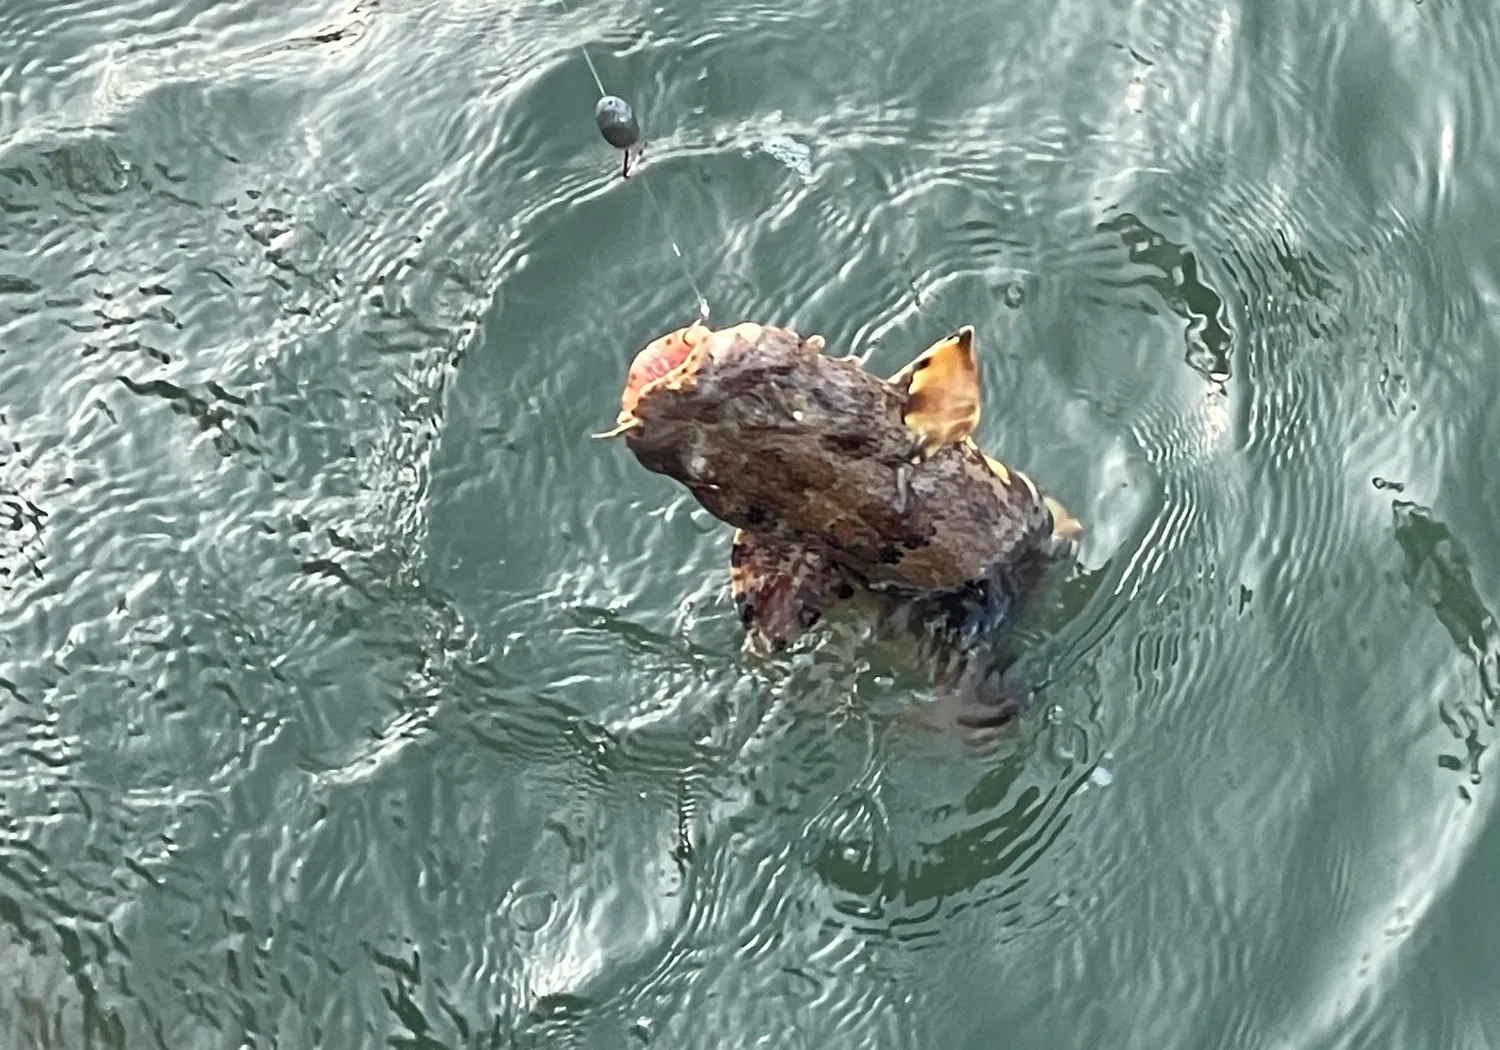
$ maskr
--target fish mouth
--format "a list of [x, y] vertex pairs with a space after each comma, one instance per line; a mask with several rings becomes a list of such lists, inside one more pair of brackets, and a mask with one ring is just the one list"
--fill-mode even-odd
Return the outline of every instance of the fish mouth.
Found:
[[621, 406], [613, 429], [592, 436], [601, 439], [619, 436], [641, 425], [634, 411], [644, 395], [661, 386], [682, 380], [696, 370], [703, 354], [698, 352], [712, 332], [701, 320], [691, 325], [671, 331], [655, 339], [637, 354], [631, 364], [620, 402]]
[[635, 408], [646, 391], [687, 371], [688, 359], [709, 330], [700, 322], [670, 332], [654, 340], [638, 353], [632, 361], [621, 397], [621, 407], [616, 419], [616, 425], [609, 430], [592, 434], [594, 439], [607, 439], [617, 437], [639, 426], [641, 421], [634, 415]]
[[[748, 321], [725, 328], [714, 329], [699, 320], [690, 325], [673, 330], [655, 339], [639, 352], [632, 361], [622, 393], [615, 427], [608, 431], [591, 435], [598, 439], [614, 438], [633, 430], [642, 424], [635, 412], [641, 401], [660, 390], [686, 390], [692, 386], [693, 378], [711, 355], [721, 355], [738, 340], [752, 346], [760, 336], [763, 326]], [[815, 337], [809, 341], [821, 349], [822, 339]]]
[[650, 389], [688, 371], [688, 362], [694, 351], [711, 331], [701, 323], [694, 324], [668, 333], [653, 341], [638, 353], [632, 362], [621, 398], [621, 412], [632, 414], [641, 397]]

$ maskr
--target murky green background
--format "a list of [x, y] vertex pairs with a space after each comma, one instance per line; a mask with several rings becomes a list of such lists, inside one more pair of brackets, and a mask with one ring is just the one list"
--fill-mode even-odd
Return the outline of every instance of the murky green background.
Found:
[[[1500, 1045], [1500, 843], [1491, 755], [1500, 685], [1500, 415], [1500, 7], [1449, 0], [1357, 2], [722, 0], [667, 5], [406, 0], [5, 0], [0, 18], [0, 1046], [280, 1048], [1486, 1048]], [[891, 369], [960, 322], [979, 326], [988, 399], [981, 442], [1057, 492], [1089, 529], [1079, 570], [1027, 650], [1044, 702], [996, 743], [917, 732], [900, 716], [931, 694], [865, 643], [836, 635], [767, 667], [743, 659], [725, 583], [728, 531], [592, 431], [609, 425], [629, 355], [694, 310], [646, 187], [657, 195], [718, 320], [788, 323]], [[607, 86], [635, 101], [651, 139], [643, 182], [623, 182], [590, 117], [597, 94], [578, 46], [587, 45]]]

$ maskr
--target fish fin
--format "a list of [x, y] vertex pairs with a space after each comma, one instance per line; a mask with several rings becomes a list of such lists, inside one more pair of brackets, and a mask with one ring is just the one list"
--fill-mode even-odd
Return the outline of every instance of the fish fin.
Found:
[[980, 380], [973, 326], [965, 325], [955, 333], [935, 343], [889, 380], [906, 391], [906, 401], [902, 411], [903, 422], [916, 440], [918, 457], [925, 458], [944, 445], [964, 442], [977, 427], [980, 417]]
[[1013, 472], [1013, 476], [1019, 478], [1026, 488], [1031, 498], [1034, 503], [1043, 502], [1042, 494], [1034, 482], [1023, 472], [1018, 470]]
[[731, 539], [730, 560], [730, 575], [731, 593], [738, 604], [742, 597], [749, 594], [752, 587], [755, 567], [751, 562], [755, 552], [755, 543], [753, 537], [743, 529], [736, 528]]
[[738, 616], [746, 630], [751, 651], [762, 658], [786, 647], [816, 624], [829, 604], [839, 598], [841, 577], [833, 567], [809, 549], [764, 538], [741, 529], [733, 534], [730, 558], [730, 585]]
[[1004, 463], [997, 459], [981, 452], [985, 462], [990, 469], [998, 478], [1002, 484], [1009, 486], [1011, 482], [1011, 473]]
[[1011, 487], [1017, 479], [1023, 484], [1034, 502], [1040, 502], [1052, 517], [1051, 550], [1058, 554], [1075, 551], [1083, 530], [1081, 523], [1073, 517], [1063, 504], [1053, 496], [1042, 493], [1036, 485], [1023, 471], [1009, 469], [1004, 463], [982, 451], [971, 440], [966, 443], [977, 452], [1004, 486]]
[[1050, 496], [1044, 496], [1043, 501], [1053, 518], [1052, 545], [1054, 553], [1061, 554], [1066, 552], [1070, 554], [1076, 550], [1083, 531], [1082, 524], [1070, 514], [1060, 501]]

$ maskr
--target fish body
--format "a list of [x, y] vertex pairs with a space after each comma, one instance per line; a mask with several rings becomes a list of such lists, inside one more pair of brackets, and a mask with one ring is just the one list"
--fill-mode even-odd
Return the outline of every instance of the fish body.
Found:
[[[715, 331], [700, 324], [665, 335], [638, 353], [629, 373], [616, 428], [643, 466], [683, 482], [708, 511], [735, 528], [730, 555], [730, 586], [751, 650], [765, 655], [785, 647], [816, 625], [834, 604], [858, 598], [892, 631], [924, 630], [938, 637], [976, 693], [994, 692], [985, 640], [1006, 622], [1049, 565], [1073, 556], [1082, 525], [1026, 474], [985, 453], [972, 439], [982, 413], [975, 330], [969, 325], [939, 340], [888, 379], [867, 372], [856, 358], [826, 356], [821, 337], [802, 338], [788, 329], [746, 323]], [[993, 696], [975, 703], [1004, 704]]]

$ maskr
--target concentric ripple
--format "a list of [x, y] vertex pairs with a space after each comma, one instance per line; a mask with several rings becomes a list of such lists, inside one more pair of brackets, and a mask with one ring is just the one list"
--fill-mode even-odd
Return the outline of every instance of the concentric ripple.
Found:
[[[1483, 5], [1068, 1], [1053, 4], [328, 2], [181, 4], [14, 0], [0, 16], [0, 570], [0, 973], [0, 1045], [9, 1046], [836, 1047], [1485, 1045], [1494, 1041], [1491, 867], [1500, 572], [1493, 391], [1500, 388], [1500, 258], [1496, 254], [1500, 14]], [[997, 738], [943, 736], [911, 717], [938, 689], [847, 623], [769, 663], [743, 655], [727, 587], [728, 531], [594, 432], [608, 425], [634, 351], [694, 316], [696, 283], [721, 321], [788, 323], [889, 372], [959, 323], [977, 325], [986, 391], [979, 442], [1053, 491], [1087, 527], [1079, 561], [1020, 632], [1036, 710]], [[630, 181], [587, 119], [598, 91], [581, 50], [642, 116], [648, 149]]]

